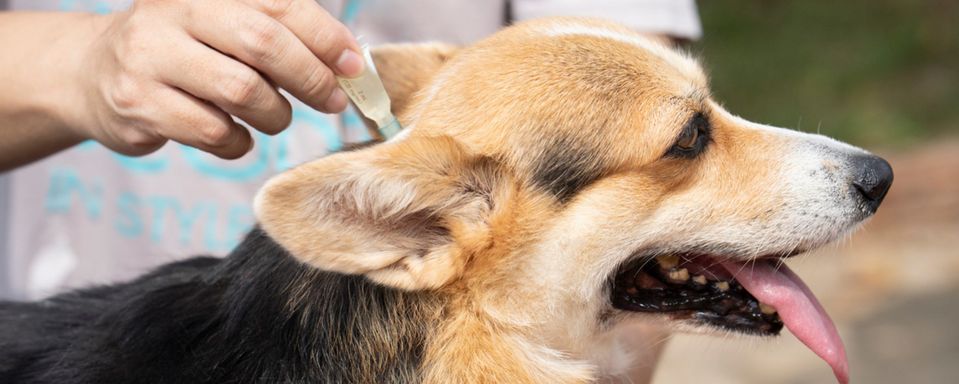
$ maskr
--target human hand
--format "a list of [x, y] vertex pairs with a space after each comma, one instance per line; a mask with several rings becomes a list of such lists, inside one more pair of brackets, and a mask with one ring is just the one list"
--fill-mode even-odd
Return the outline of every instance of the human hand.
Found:
[[278, 86], [315, 109], [330, 113], [343, 111], [347, 104], [347, 96], [338, 88], [334, 75], [357, 76], [363, 69], [363, 60], [355, 40], [345, 27], [312, 0], [139, 0], [127, 11], [102, 17], [95, 21], [103, 31], [85, 52], [76, 74], [74, 98], [85, 102], [64, 106], [64, 121], [82, 136], [94, 139], [119, 153], [141, 155], [155, 151], [169, 139], [201, 149], [223, 158], [238, 158], [249, 151], [253, 144], [250, 133], [230, 117], [236, 116], [263, 133], [277, 134], [291, 122], [291, 106], [277, 91]]

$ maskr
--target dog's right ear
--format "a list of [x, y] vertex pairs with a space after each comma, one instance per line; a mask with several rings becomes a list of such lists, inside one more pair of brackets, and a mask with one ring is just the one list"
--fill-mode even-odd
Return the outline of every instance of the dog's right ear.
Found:
[[413, 95], [428, 84], [431, 79], [440, 69], [443, 65], [459, 51], [459, 47], [451, 45], [438, 43], [420, 43], [416, 44], [394, 44], [379, 46], [372, 49], [371, 54], [373, 61], [391, 100], [391, 104], [394, 115], [401, 116], [409, 106]]

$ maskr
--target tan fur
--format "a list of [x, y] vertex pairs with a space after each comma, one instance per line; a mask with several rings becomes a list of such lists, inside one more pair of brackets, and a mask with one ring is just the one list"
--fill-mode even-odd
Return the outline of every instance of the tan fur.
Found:
[[410, 97], [417, 91], [423, 88], [444, 63], [455, 55], [459, 48], [452, 45], [437, 43], [422, 43], [420, 44], [399, 44], [382, 46], [373, 48], [371, 52], [374, 64], [379, 72], [385, 74], [381, 78], [390, 97], [392, 110], [396, 115], [403, 114], [407, 110], [411, 101]]
[[[409, 290], [428, 289], [444, 302], [442, 319], [429, 341], [423, 366], [425, 382], [580, 383], [620, 375], [595, 352], [619, 343], [616, 331], [629, 328], [650, 337], [620, 341], [629, 355], [653, 361], [661, 344], [652, 342], [672, 326], [640, 315], [607, 316], [611, 310], [602, 290], [611, 272], [636, 252], [654, 250], [665, 252], [708, 246], [742, 259], [813, 248], [831, 240], [854, 224], [838, 220], [843, 207], [824, 207], [815, 219], [796, 216], [799, 208], [812, 204], [803, 199], [833, 187], [825, 181], [782, 181], [830, 161], [831, 152], [818, 155], [816, 142], [838, 151], [852, 150], [839, 144], [746, 122], [732, 115], [710, 99], [706, 76], [693, 59], [619, 26], [593, 20], [549, 19], [516, 25], [468, 48], [405, 45], [375, 50], [375, 59], [402, 124], [411, 129], [400, 138], [360, 151], [336, 154], [295, 168], [271, 180], [257, 197], [256, 212], [263, 228], [298, 259], [322, 269], [364, 275], [377, 282]], [[713, 141], [704, 154], [694, 159], [663, 157], [685, 125], [696, 112], [707, 116], [713, 127]], [[558, 198], [538, 181], [542, 174], [563, 173], [566, 166], [583, 168], [570, 175], [577, 189], [568, 200]], [[649, 369], [633, 376], [649, 378]], [[643, 320], [658, 325], [636, 327]]]

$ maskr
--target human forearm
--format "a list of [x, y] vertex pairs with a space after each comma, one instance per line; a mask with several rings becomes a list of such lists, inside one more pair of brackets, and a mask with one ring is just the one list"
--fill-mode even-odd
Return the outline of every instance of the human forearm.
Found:
[[362, 73], [363, 61], [358, 45], [349, 30], [313, 0], [182, 0], [148, 1], [135, 1], [129, 9], [104, 16], [69, 14], [0, 14], [0, 75], [11, 80], [0, 83], [0, 171], [27, 162], [89, 138], [125, 155], [142, 155], [155, 151], [170, 139], [230, 159], [245, 155], [253, 146], [251, 133], [234, 119], [241, 119], [254, 129], [273, 135], [286, 128], [292, 116], [290, 103], [278, 92], [278, 86], [320, 112], [340, 113], [347, 105], [347, 95], [336, 86], [335, 75], [350, 77]]
[[10, 12], [0, 14], [0, 78], [0, 139], [0, 172], [28, 163], [78, 143], [87, 137], [69, 122], [74, 111], [82, 107], [82, 100], [75, 85], [79, 78], [83, 55], [105, 24], [100, 16], [72, 13], [30, 13]]

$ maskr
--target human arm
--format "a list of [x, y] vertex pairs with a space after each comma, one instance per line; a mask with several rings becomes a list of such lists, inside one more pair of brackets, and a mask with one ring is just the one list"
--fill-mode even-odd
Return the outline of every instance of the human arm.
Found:
[[355, 41], [347, 29], [311, 0], [140, 0], [126, 11], [104, 16], [60, 13], [0, 13], [0, 75], [5, 80], [0, 82], [0, 171], [28, 162], [91, 138], [118, 152], [130, 155], [146, 154], [173, 140], [205, 150], [223, 158], [237, 158], [252, 147], [250, 133], [233, 121], [232, 114], [263, 133], [274, 134], [287, 127], [291, 118], [290, 104], [276, 91], [279, 86], [310, 106], [324, 112], [342, 112], [348, 101], [336, 85], [333, 73], [350, 76], [360, 72], [363, 64]]
[[[67, 68], [76, 67], [79, 60], [79, 49], [72, 48], [84, 41], [92, 40], [92, 17], [80, 14], [0, 13], [0, 48], [4, 53], [0, 58], [0, 113], [0, 171], [24, 164], [80, 142], [84, 139], [84, 135], [64, 124], [59, 101], [70, 99], [72, 91], [62, 85], [76, 75], [67, 73]], [[67, 26], [73, 29], [73, 33], [66, 33]]]

